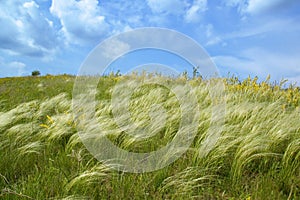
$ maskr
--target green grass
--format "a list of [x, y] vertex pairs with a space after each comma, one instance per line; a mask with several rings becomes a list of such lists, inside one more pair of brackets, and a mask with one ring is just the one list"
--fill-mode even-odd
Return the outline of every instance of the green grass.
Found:
[[[226, 93], [226, 109], [225, 122], [221, 135], [214, 148], [205, 157], [201, 156], [201, 145], [208, 132], [210, 125], [213, 102], [209, 95], [206, 81], [199, 79], [190, 80], [194, 93], [197, 97], [200, 115], [197, 134], [190, 147], [178, 160], [160, 170], [147, 173], [128, 173], [116, 171], [96, 160], [83, 145], [78, 135], [78, 123], [73, 119], [71, 106], [72, 93], [75, 76], [56, 76], [5, 78], [0, 78], [0, 199], [163, 199], [300, 199], [300, 144], [299, 89], [291, 88], [284, 90], [268, 81], [258, 84], [254, 78], [239, 82], [233, 78], [224, 80]], [[173, 139], [179, 129], [181, 117], [180, 103], [173, 93], [167, 89], [158, 85], [143, 86], [134, 92], [130, 99], [129, 109], [132, 121], [149, 130], [152, 136], [144, 140], [140, 135], [130, 136], [121, 131], [113, 116], [110, 98], [113, 86], [121, 80], [126, 79], [132, 80], [144, 78], [135, 76], [125, 77], [100, 77], [97, 94], [96, 117], [102, 124], [102, 130], [113, 143], [126, 150], [137, 152], [147, 152], [159, 149]], [[154, 126], [149, 126], [151, 105], [160, 105], [154, 113], [159, 113]], [[169, 80], [170, 85], [179, 85], [188, 81], [183, 78]], [[161, 126], [162, 116], [159, 111], [163, 108], [166, 112], [166, 126]], [[92, 131], [95, 124], [85, 124]], [[121, 124], [123, 119], [121, 114], [118, 119]], [[127, 130], [132, 131], [132, 127]]]

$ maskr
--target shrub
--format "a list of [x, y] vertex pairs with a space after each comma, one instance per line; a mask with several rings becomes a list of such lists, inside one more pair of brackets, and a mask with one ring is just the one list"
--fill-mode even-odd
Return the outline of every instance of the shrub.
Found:
[[32, 76], [39, 76], [41, 74], [40, 71], [36, 70], [32, 72]]

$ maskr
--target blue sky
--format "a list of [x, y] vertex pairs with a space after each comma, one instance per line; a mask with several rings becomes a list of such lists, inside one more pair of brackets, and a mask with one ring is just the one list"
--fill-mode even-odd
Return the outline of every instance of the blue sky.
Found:
[[[60, 74], [64, 73], [77, 74], [80, 66], [88, 54], [95, 46], [108, 37], [130, 30], [143, 27], [162, 27], [176, 30], [192, 38], [202, 45], [214, 61], [223, 77], [229, 72], [243, 78], [249, 75], [265, 78], [269, 73], [274, 80], [285, 78], [300, 84], [300, 1], [296, 0], [180, 0], [134, 0], [130, 1], [120, 0], [103, 1], [91, 0], [54, 0], [50, 1], [42, 0], [10, 0], [8, 1], [0, 1], [0, 55], [0, 77], [30, 75], [33, 70], [39, 70], [43, 74]], [[175, 63], [175, 58], [171, 64], [179, 66], [178, 71], [182, 71], [191, 66], [180, 66], [182, 62]], [[111, 66], [115, 71], [129, 66], [119, 66], [120, 61], [117, 66]], [[123, 65], [129, 65], [135, 62], [128, 62]], [[149, 57], [153, 56], [150, 52]]]

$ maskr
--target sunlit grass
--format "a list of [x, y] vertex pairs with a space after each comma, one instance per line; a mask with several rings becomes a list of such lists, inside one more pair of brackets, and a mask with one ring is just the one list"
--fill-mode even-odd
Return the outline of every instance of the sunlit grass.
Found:
[[[179, 159], [170, 165], [160, 170], [148, 173], [134, 174], [115, 171], [104, 163], [99, 162], [87, 151], [78, 134], [78, 125], [72, 116], [71, 97], [74, 77], [66, 76], [47, 76], [43, 77], [8, 78], [0, 79], [0, 89], [5, 92], [1, 93], [0, 132], [0, 198], [7, 199], [50, 199], [156, 199], [300, 199], [300, 123], [299, 112], [300, 95], [299, 88], [293, 87], [282, 89], [282, 83], [277, 85], [270, 83], [269, 79], [259, 83], [256, 78], [240, 81], [234, 77], [223, 80], [226, 87], [226, 108], [225, 123], [220, 137], [215, 146], [205, 157], [201, 156], [201, 145], [210, 128], [212, 103], [207, 86], [207, 81], [200, 79], [187, 80], [183, 77], [170, 80], [171, 84], [181, 84], [188, 81], [197, 97], [200, 115], [197, 135], [187, 152]], [[142, 127], [147, 129], [151, 136], [144, 139], [145, 135], [125, 135], [126, 131], [134, 131], [132, 126], [121, 131], [115, 120], [126, 126], [126, 119], [122, 113], [114, 118], [110, 99], [113, 87], [123, 77], [100, 77], [97, 95], [96, 118], [101, 124], [101, 130], [114, 144], [125, 150], [139, 152], [147, 152], [159, 149], [174, 138], [179, 128], [181, 118], [180, 103], [174, 94], [164, 87], [153, 85], [142, 87], [135, 91], [130, 100], [129, 109], [132, 121]], [[88, 128], [92, 131], [99, 128], [96, 124], [89, 123]], [[144, 77], [130, 76], [123, 78], [131, 80]], [[154, 125], [148, 123], [154, 118]], [[9, 96], [7, 91], [14, 91]]]

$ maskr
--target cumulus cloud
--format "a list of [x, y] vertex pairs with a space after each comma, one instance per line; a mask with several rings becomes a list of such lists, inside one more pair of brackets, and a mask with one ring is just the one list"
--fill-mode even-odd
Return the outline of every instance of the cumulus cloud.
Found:
[[0, 15], [1, 19], [0, 24], [1, 27], [5, 27], [0, 34], [0, 49], [5, 50], [12, 54], [20, 55], [24, 55], [44, 58], [54, 54], [57, 47], [58, 37], [53, 28], [52, 22], [46, 17], [42, 14], [39, 8], [38, 4], [34, 1], [11, 0], [13, 1], [0, 1], [1, 14]]
[[74, 0], [52, 0], [52, 4], [50, 8], [50, 12], [54, 15], [58, 17], [62, 25], [62, 29], [61, 29], [65, 36], [68, 44], [78, 44], [83, 45], [95, 42], [99, 40], [102, 37], [106, 35], [109, 27], [103, 15], [101, 15], [100, 8], [98, 4], [98, 0], [82, 0], [78, 1]]

